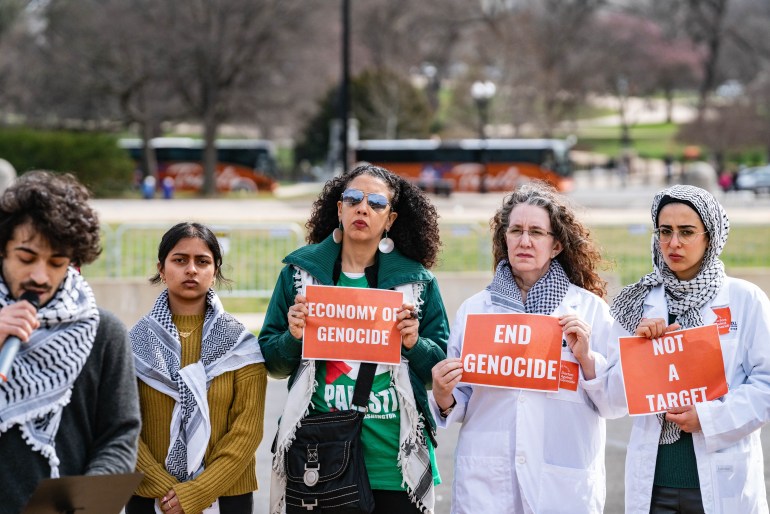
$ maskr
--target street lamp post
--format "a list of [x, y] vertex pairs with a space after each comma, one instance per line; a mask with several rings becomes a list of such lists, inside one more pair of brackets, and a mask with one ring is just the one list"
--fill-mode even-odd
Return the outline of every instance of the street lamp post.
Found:
[[349, 91], [350, 83], [350, 0], [342, 0], [342, 71], [340, 95], [340, 116], [342, 124], [341, 137], [341, 154], [342, 174], [348, 173], [348, 125], [350, 105]]
[[496, 86], [492, 81], [476, 81], [472, 84], [471, 91], [471, 95], [475, 102], [478, 110], [479, 118], [479, 138], [481, 142], [480, 157], [482, 168], [479, 186], [479, 193], [486, 193], [487, 189], [486, 184], [487, 166], [486, 157], [486, 127], [488, 120], [488, 112], [489, 104], [496, 92]]

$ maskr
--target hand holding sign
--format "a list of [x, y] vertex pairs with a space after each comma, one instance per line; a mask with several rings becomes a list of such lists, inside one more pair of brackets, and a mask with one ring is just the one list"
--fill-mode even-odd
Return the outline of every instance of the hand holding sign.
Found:
[[572, 353], [582, 368], [585, 379], [590, 380], [596, 378], [595, 365], [595, 361], [591, 353], [590, 342], [591, 329], [589, 325], [582, 320], [575, 314], [568, 314], [559, 317], [559, 323], [562, 328], [565, 339]]
[[398, 324], [396, 328], [400, 331], [403, 346], [409, 349], [413, 348], [416, 343], [418, 338], [419, 322], [414, 314], [414, 306], [411, 304], [403, 304], [397, 314]]
[[437, 363], [432, 369], [432, 390], [435, 399], [440, 408], [444, 409], [450, 406], [452, 402], [453, 391], [462, 378], [463, 369], [463, 365], [460, 358], [448, 358]]
[[290, 308], [287, 314], [289, 330], [292, 336], [296, 339], [302, 339], [306, 322], [305, 319], [308, 313], [307, 300], [305, 296], [297, 294], [295, 298], [295, 304]]
[[666, 415], [666, 421], [677, 424], [682, 431], [690, 433], [701, 431], [701, 426], [696, 408], [692, 405], [688, 406], [673, 408], [669, 409]]
[[644, 337], [650, 339], [659, 338], [668, 332], [679, 330], [681, 327], [677, 322], [670, 325], [662, 318], [643, 318], [640, 322], [635, 331], [635, 336]]

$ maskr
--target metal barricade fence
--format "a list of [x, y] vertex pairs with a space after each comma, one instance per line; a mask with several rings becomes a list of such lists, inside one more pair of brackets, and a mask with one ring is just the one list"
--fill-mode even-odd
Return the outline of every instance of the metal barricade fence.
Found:
[[[224, 287], [220, 291], [223, 296], [269, 298], [282, 265], [281, 260], [289, 253], [305, 244], [305, 230], [297, 223], [267, 223], [209, 225], [219, 238], [224, 251], [224, 275], [233, 281], [231, 291]], [[163, 233], [169, 228], [167, 224], [124, 224], [116, 227], [103, 226], [103, 253], [97, 261], [84, 269], [85, 277], [131, 279], [151, 277], [156, 271], [157, 248]], [[649, 250], [651, 234], [648, 228], [640, 225], [605, 225], [591, 227], [591, 236], [598, 244], [608, 267], [600, 265], [599, 272], [612, 281], [611, 297], [620, 286], [633, 282], [651, 270]], [[493, 270], [491, 233], [488, 224], [477, 222], [454, 222], [440, 224], [442, 244], [435, 272], [487, 272]], [[770, 240], [764, 233], [770, 229], [736, 225], [731, 231], [730, 240], [722, 256], [729, 273], [755, 281], [766, 290], [770, 290]]]
[[[303, 227], [295, 223], [259, 223], [255, 224], [213, 224], [209, 226], [217, 236], [223, 249], [224, 257], [223, 274], [232, 281], [232, 289], [223, 288], [219, 291], [222, 296], [241, 297], [270, 297], [278, 275], [283, 265], [281, 261], [287, 254], [305, 244], [305, 232]], [[106, 224], [102, 228], [103, 253], [96, 262], [83, 268], [86, 277], [127, 279], [148, 278], [156, 273], [157, 251], [162, 235], [169, 228], [168, 224], [143, 223], [137, 224], [128, 223], [112, 227]], [[443, 244], [438, 261], [437, 271], [468, 271], [489, 270], [491, 266], [491, 239], [488, 226], [478, 223], [449, 223], [440, 225]]]
[[[232, 281], [232, 287], [217, 290], [222, 296], [241, 297], [270, 297], [285, 256], [304, 244], [305, 230], [297, 223], [258, 223], [254, 224], [208, 224], [217, 237], [223, 250], [223, 275]], [[169, 228], [168, 224], [123, 224], [114, 228], [103, 226], [103, 253], [97, 261], [84, 269], [84, 276], [97, 278], [149, 278], [157, 272], [157, 251], [162, 236]]]

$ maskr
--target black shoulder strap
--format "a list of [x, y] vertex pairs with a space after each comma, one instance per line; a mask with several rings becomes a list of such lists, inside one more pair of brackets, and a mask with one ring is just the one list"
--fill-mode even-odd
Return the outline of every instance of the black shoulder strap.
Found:
[[369, 396], [373, 385], [373, 381], [377, 365], [374, 363], [361, 363], [356, 381], [353, 395], [352, 404], [358, 407], [366, 408], [368, 405]]

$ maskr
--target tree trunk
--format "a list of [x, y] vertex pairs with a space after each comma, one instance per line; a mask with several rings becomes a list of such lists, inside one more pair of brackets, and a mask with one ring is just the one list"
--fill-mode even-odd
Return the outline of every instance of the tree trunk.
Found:
[[141, 136], [143, 145], [142, 160], [141, 164], [142, 178], [151, 175], [157, 177], [157, 157], [154, 148], [151, 147], [151, 140], [154, 136], [153, 126], [151, 122], [145, 120], [140, 123]]
[[[218, 122], [212, 112], [206, 112], [204, 115], [204, 141], [203, 164], [203, 186], [201, 192], [202, 196], [209, 197], [215, 196], [217, 192], [216, 183], [216, 168], [218, 160], [216, 145], [216, 138], [218, 130]], [[213, 106], [208, 109], [213, 111]]]
[[699, 0], [690, 0], [691, 8], [695, 9], [701, 20], [701, 28], [706, 35], [706, 43], [707, 50], [703, 65], [703, 78], [699, 86], [699, 96], [697, 108], [698, 121], [702, 121], [708, 105], [708, 97], [715, 84], [717, 73], [717, 64], [722, 41], [724, 20], [727, 9], [728, 0], [713, 0], [706, 2]]

